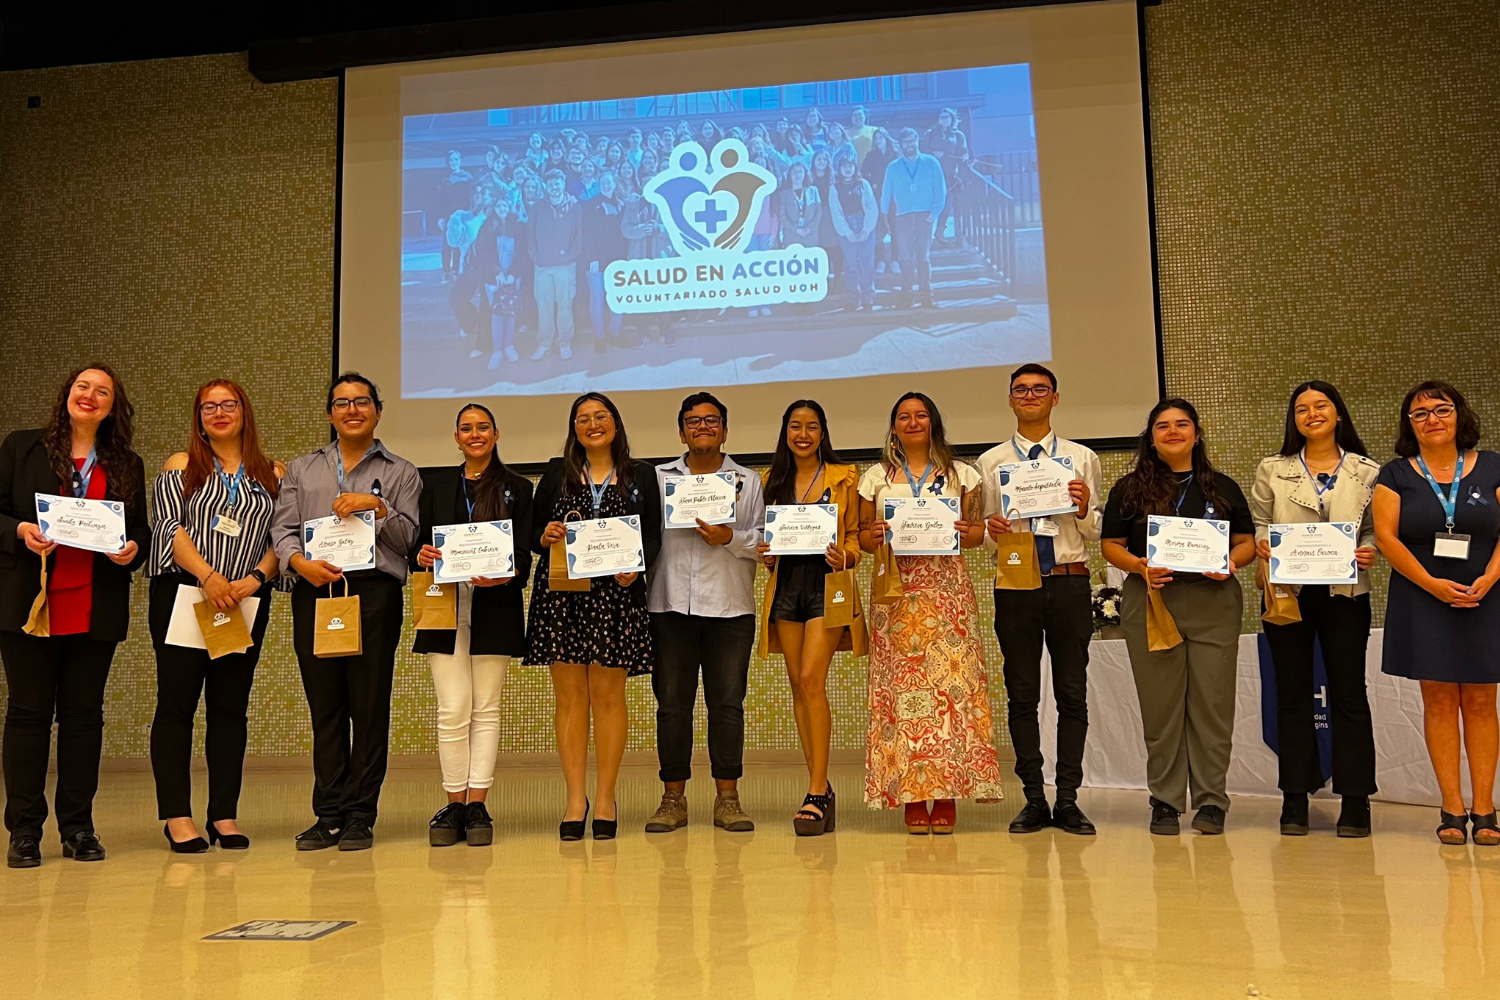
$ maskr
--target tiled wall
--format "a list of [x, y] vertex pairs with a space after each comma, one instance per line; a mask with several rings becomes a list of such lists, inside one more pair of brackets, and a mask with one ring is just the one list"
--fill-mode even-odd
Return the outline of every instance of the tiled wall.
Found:
[[[1500, 201], [1500, 93], [1493, 84], [1500, 48], [1489, 2], [1169, 0], [1147, 14], [1167, 388], [1201, 406], [1217, 462], [1247, 486], [1258, 458], [1276, 446], [1286, 393], [1295, 382], [1316, 375], [1341, 385], [1377, 457], [1388, 456], [1399, 396], [1419, 377], [1444, 376], [1468, 391], [1489, 427], [1500, 427]], [[0, 432], [37, 425], [69, 365], [98, 357], [118, 365], [137, 405], [139, 451], [153, 464], [184, 445], [192, 390], [209, 376], [230, 375], [251, 388], [271, 452], [294, 456], [327, 440], [320, 400], [331, 348], [336, 92], [333, 80], [264, 87], [249, 77], [240, 55], [0, 75]], [[251, 754], [303, 754], [309, 749], [307, 716], [289, 640], [289, 612], [281, 599], [273, 619], [251, 709]], [[111, 757], [143, 757], [154, 704], [154, 667], [139, 586], [131, 637], [120, 649], [109, 686], [105, 753]], [[504, 693], [503, 751], [551, 749], [551, 697], [543, 670], [516, 667]], [[434, 703], [424, 659], [403, 653], [397, 667], [392, 750], [432, 752]], [[753, 662], [747, 725], [752, 747], [796, 747], [780, 660]], [[864, 662], [840, 657], [830, 679], [838, 748], [863, 745]], [[649, 683], [631, 684], [632, 748], [653, 745]], [[993, 636], [984, 628], [997, 710], [1003, 708]], [[970, 563], [987, 625], [989, 569]], [[1124, 471], [1126, 455], [1104, 455], [1106, 481]], [[24, 98], [35, 93], [44, 105], [28, 112]]]

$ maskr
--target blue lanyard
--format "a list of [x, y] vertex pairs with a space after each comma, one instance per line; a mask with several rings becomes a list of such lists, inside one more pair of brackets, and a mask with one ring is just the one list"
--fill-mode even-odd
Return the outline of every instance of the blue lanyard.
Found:
[[922, 488], [926, 483], [928, 478], [933, 472], [935, 464], [930, 460], [920, 479], [914, 478], [910, 467], [903, 457], [902, 464], [904, 472], [912, 492], [912, 497], [920, 497]]
[[1460, 450], [1458, 457], [1456, 467], [1448, 494], [1446, 496], [1433, 476], [1421, 455], [1417, 456], [1419, 467], [1437, 496], [1444, 511], [1447, 531], [1452, 534], [1455, 524], [1456, 502], [1460, 491], [1466, 455]]
[[1195, 473], [1191, 473], [1187, 480], [1182, 483], [1182, 491], [1179, 495], [1175, 503], [1175, 512], [1180, 515], [1181, 508], [1186, 497], [1186, 495], [1194, 480]]
[[[347, 476], [341, 448], [336, 441], [335, 446], [335, 452], [337, 463], [338, 486], [340, 493], [352, 492], [347, 488]], [[372, 444], [360, 459], [361, 464], [373, 451], [376, 445]]]
[[215, 469], [227, 492], [228, 509], [232, 510], [236, 506], [240, 488], [245, 476], [245, 464], [242, 460], [236, 474], [232, 478], [225, 473], [219, 459], [215, 456], [214, 463]]
[[468, 478], [461, 469], [461, 483], [463, 494], [463, 498], [467, 509], [469, 521], [473, 522], [473, 517], [475, 504], [469, 495]]
[[811, 483], [799, 501], [802, 504], [806, 504], [811, 493], [824, 473], [824, 465], [821, 461]]
[[93, 473], [98, 463], [96, 448], [91, 447], [85, 460], [81, 471], [74, 471], [72, 485], [72, 491], [75, 498], [86, 498], [91, 482]]
[[614, 469], [609, 473], [603, 483], [597, 485], [593, 483], [591, 473], [587, 462], [585, 462], [586, 482], [592, 495], [592, 513], [594, 517], [598, 518], [602, 505], [602, 501], [608, 488], [614, 479]]
[[[1023, 453], [1019, 446], [1017, 437], [1013, 435], [1012, 442], [1013, 449], [1019, 460], [1024, 461], [1032, 460], [1030, 457], [1029, 452]], [[1049, 457], [1055, 458], [1057, 454], [1057, 437], [1054, 433], [1054, 438]]]
[[1344, 462], [1347, 453], [1340, 447], [1340, 461], [1332, 474], [1313, 474], [1307, 464], [1305, 456], [1305, 449], [1298, 454], [1309, 479], [1313, 482], [1321, 514], [1324, 510], [1324, 504], [1323, 497], [1324, 493], [1335, 487], [1338, 475]]

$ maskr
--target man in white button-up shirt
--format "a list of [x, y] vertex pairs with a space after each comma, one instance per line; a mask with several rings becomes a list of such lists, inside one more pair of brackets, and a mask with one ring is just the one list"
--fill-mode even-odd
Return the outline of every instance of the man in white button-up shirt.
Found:
[[744, 711], [750, 657], [755, 638], [755, 578], [760, 559], [757, 547], [764, 529], [764, 504], [761, 477], [724, 455], [728, 409], [712, 395], [702, 391], [684, 399], [678, 417], [680, 439], [688, 447], [685, 455], [656, 469], [662, 496], [666, 498], [665, 477], [733, 472], [736, 480], [733, 523], [674, 528], [664, 523], [661, 552], [651, 571], [648, 607], [656, 659], [651, 681], [658, 703], [656, 717], [660, 777], [665, 787], [661, 805], [646, 826], [646, 832], [669, 832], [687, 823], [685, 785], [692, 772], [693, 714], [701, 668], [707, 714], [707, 739], [712, 773], [717, 789], [714, 811], [715, 825], [737, 832], [755, 828], [738, 803], [737, 782], [743, 771]]
[[[987, 525], [986, 547], [991, 548], [1002, 533], [1029, 530], [1035, 533], [1043, 584], [1039, 590], [995, 590], [995, 631], [1004, 659], [1003, 672], [1008, 702], [1008, 723], [1016, 758], [1015, 771], [1022, 782], [1027, 803], [1009, 826], [1012, 833], [1036, 832], [1051, 824], [1069, 833], [1092, 835], [1096, 830], [1076, 804], [1087, 730], [1087, 667], [1093, 630], [1092, 600], [1085, 542], [1099, 540], [1103, 515], [1098, 500], [1101, 472], [1097, 455], [1088, 448], [1056, 436], [1050, 426], [1050, 413], [1060, 402], [1055, 375], [1040, 364], [1026, 364], [1011, 374], [1009, 400], [1018, 425], [1012, 437], [979, 458]], [[1024, 521], [1001, 509], [998, 472], [1000, 466], [1043, 457], [1070, 457], [1076, 478], [1068, 486], [1078, 512]], [[1050, 810], [1045, 796], [1038, 714], [1041, 689], [1041, 660], [1044, 642], [1051, 659], [1053, 688], [1058, 710], [1056, 807]]]

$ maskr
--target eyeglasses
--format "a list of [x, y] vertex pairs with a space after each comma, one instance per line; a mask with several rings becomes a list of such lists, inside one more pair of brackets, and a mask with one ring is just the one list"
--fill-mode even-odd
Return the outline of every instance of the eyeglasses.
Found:
[[607, 412], [591, 415], [580, 415], [575, 418], [574, 422], [576, 427], [583, 428], [593, 425], [598, 425], [603, 426], [609, 424], [613, 419], [611, 414]]
[[1054, 391], [1050, 385], [1034, 385], [1032, 386], [1016, 386], [1011, 388], [1010, 396], [1015, 399], [1022, 399], [1029, 398], [1042, 399], [1052, 395]]
[[1423, 408], [1412, 411], [1407, 414], [1411, 421], [1418, 423], [1426, 422], [1431, 416], [1440, 419], [1446, 419], [1454, 415], [1457, 408], [1451, 404], [1443, 404], [1430, 408]]
[[711, 429], [716, 429], [723, 425], [722, 417], [718, 416], [690, 416], [683, 419], [684, 427], [690, 429], [704, 428]]
[[233, 399], [216, 402], [212, 401], [201, 403], [198, 410], [203, 417], [213, 416], [216, 412], [222, 412], [226, 414], [232, 414], [238, 411], [241, 405], [240, 401]]
[[342, 397], [334, 399], [332, 404], [334, 411], [343, 411], [353, 407], [359, 410], [367, 410], [373, 407], [374, 403], [372, 396], [365, 395], [350, 399]]

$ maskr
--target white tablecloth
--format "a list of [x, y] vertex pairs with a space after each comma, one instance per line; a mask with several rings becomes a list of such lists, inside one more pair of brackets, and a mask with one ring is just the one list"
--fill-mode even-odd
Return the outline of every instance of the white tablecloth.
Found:
[[[1139, 706], [1125, 642], [1121, 640], [1095, 640], [1091, 645], [1088, 688], [1089, 726], [1084, 765], [1085, 787], [1146, 788], [1146, 757]], [[1373, 630], [1368, 646], [1367, 684], [1373, 719], [1379, 792], [1376, 799], [1437, 806], [1440, 798], [1423, 738], [1422, 702], [1418, 682], [1381, 674], [1382, 629]], [[1276, 755], [1263, 743], [1258, 635], [1241, 635], [1237, 662], [1238, 686], [1233, 752], [1226, 785], [1231, 794], [1278, 796]], [[1052, 693], [1050, 664], [1044, 657], [1040, 724], [1047, 782], [1055, 779], [1056, 711]], [[1466, 759], [1462, 765], [1466, 796], [1469, 789]]]

